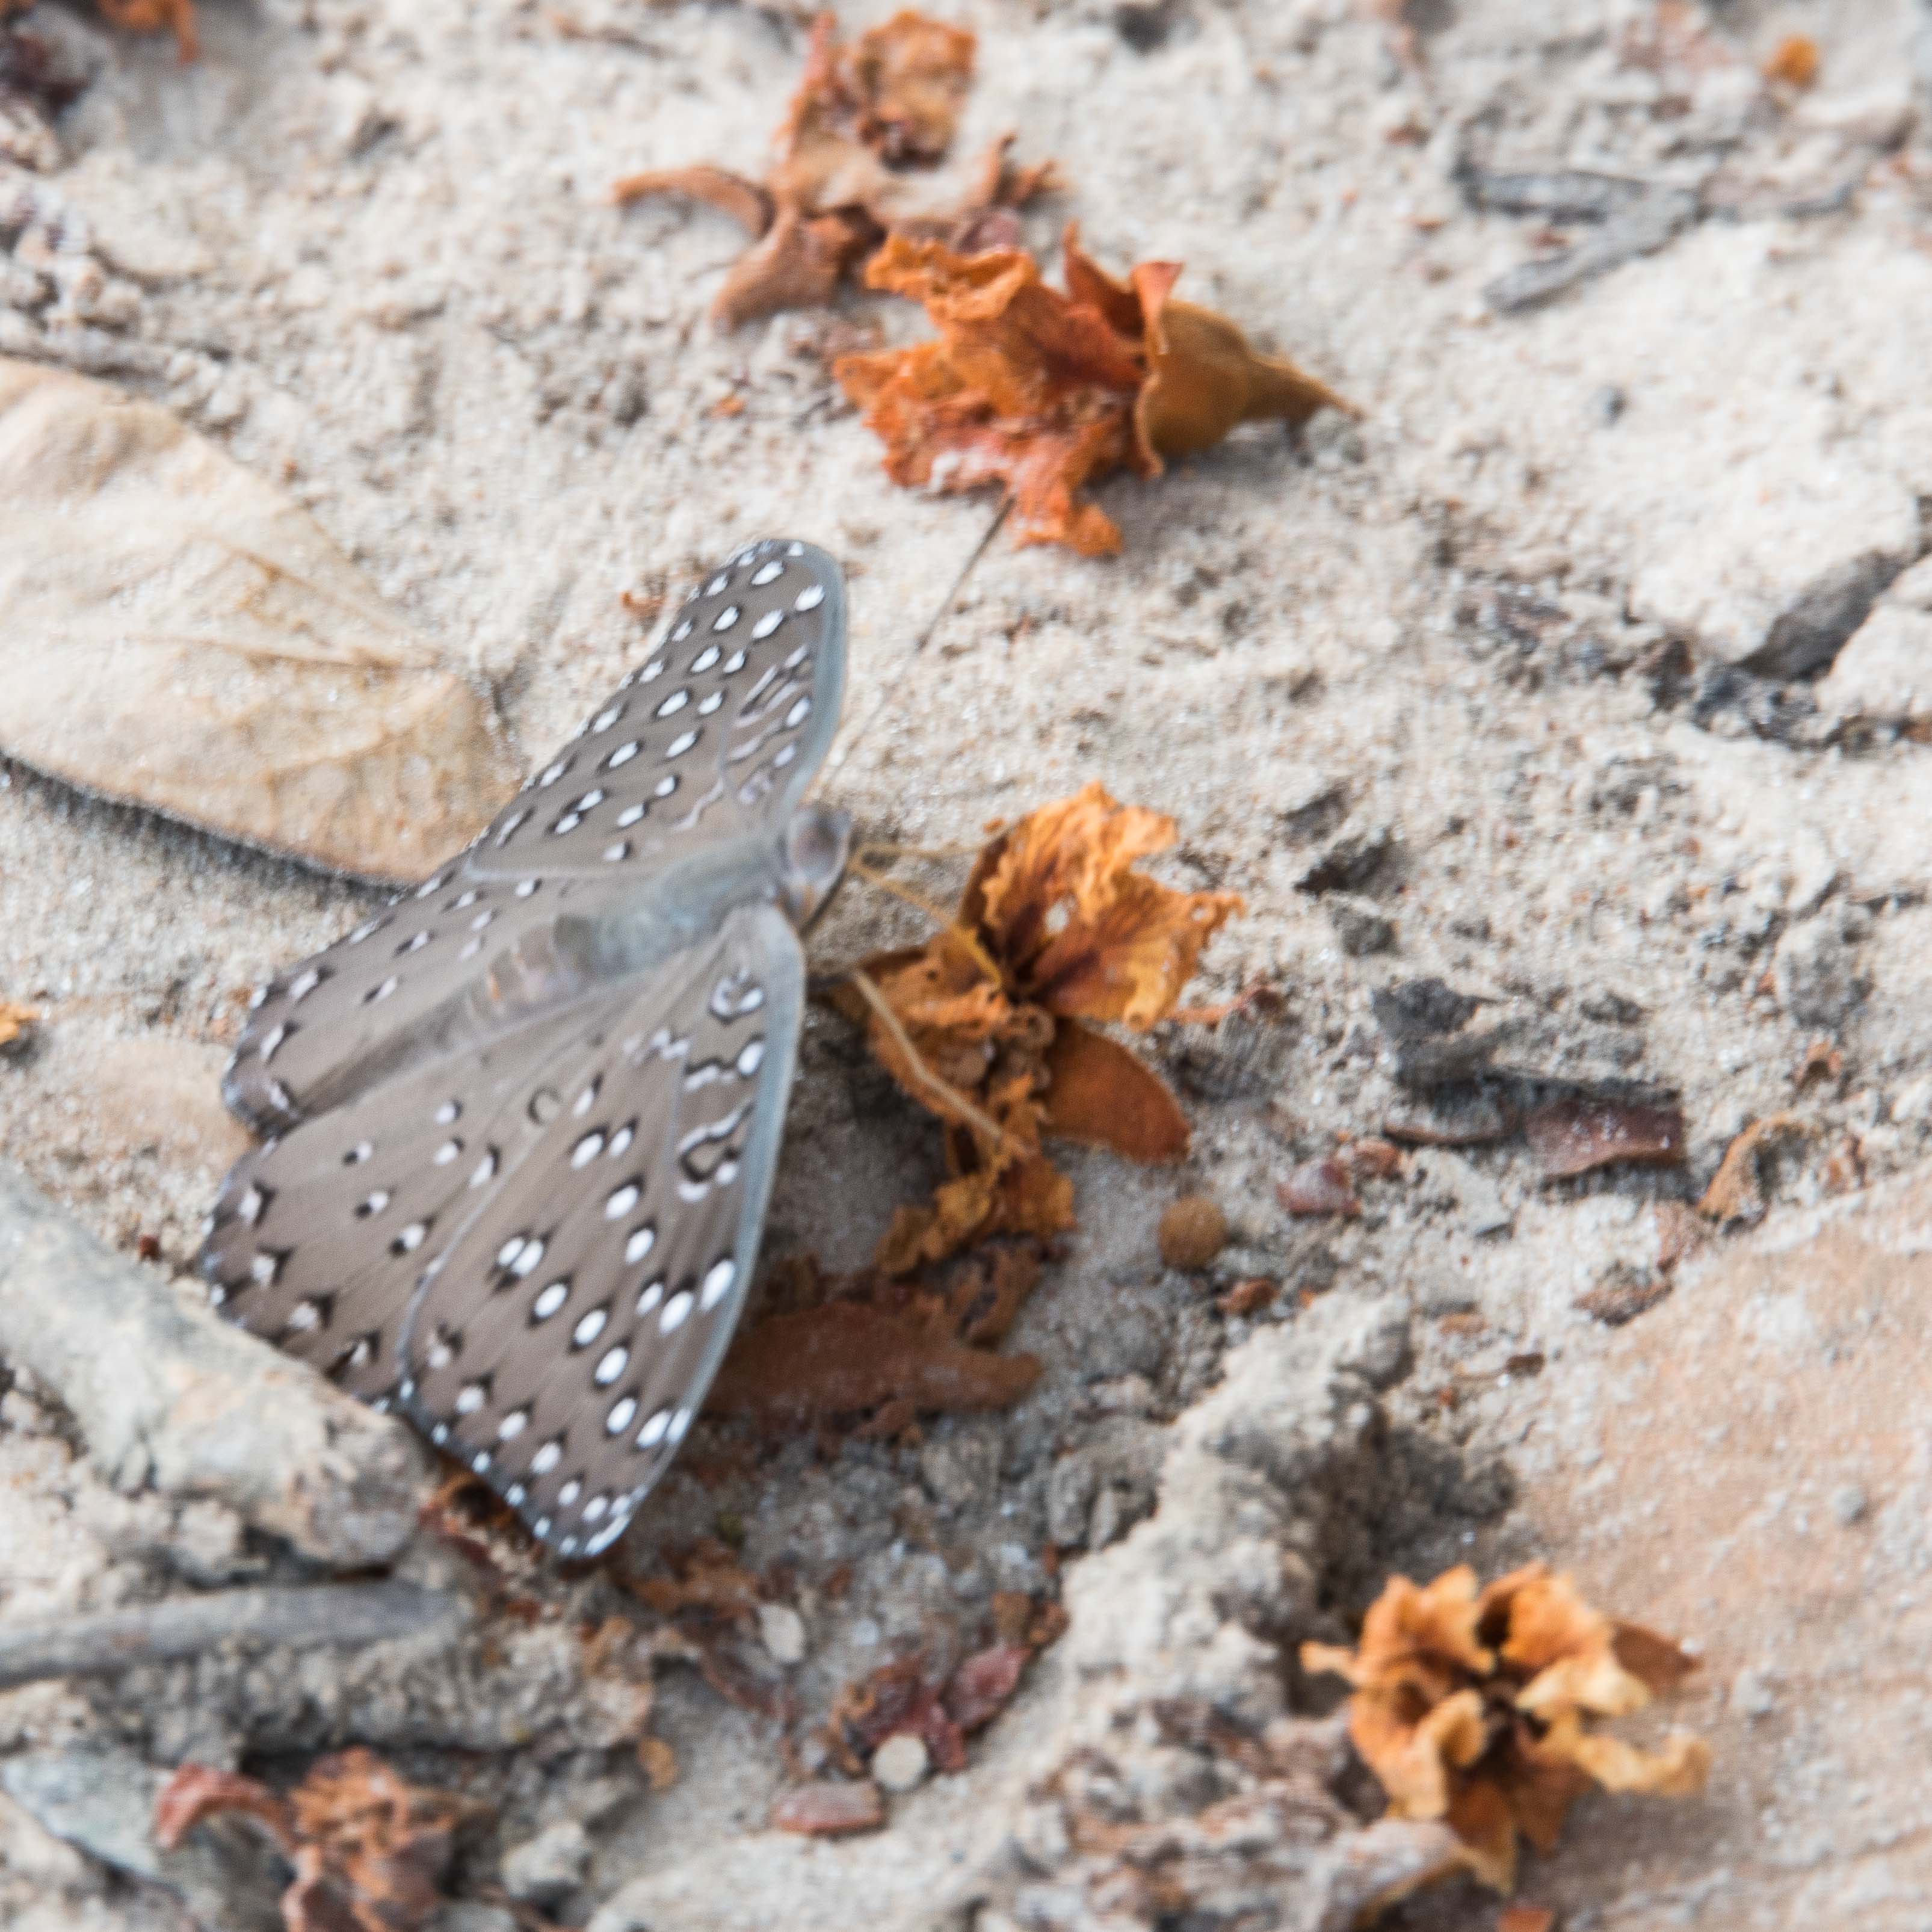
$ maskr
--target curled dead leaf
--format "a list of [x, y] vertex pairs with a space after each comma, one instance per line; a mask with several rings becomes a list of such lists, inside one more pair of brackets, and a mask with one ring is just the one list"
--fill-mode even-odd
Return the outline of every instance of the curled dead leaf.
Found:
[[1305, 1670], [1339, 1673], [1354, 1688], [1348, 1704], [1350, 1736], [1400, 1818], [1445, 1820], [1460, 1839], [1468, 1870], [1504, 1893], [1514, 1887], [1520, 1835], [1545, 1851], [1553, 1846], [1569, 1805], [1592, 1782], [1618, 1790], [1679, 1796], [1702, 1789], [1710, 1752], [1702, 1740], [1678, 1732], [1650, 1753], [1588, 1728], [1592, 1719], [1628, 1714], [1680, 1683], [1695, 1665], [1679, 1646], [1642, 1627], [1615, 1622], [1585, 1604], [1569, 1580], [1534, 1563], [1479, 1589], [1473, 1571], [1459, 1565], [1424, 1587], [1394, 1576], [1368, 1612], [1355, 1650], [1305, 1643], [1300, 1654]]
[[38, 1010], [13, 1000], [0, 1000], [0, 1049], [16, 1047], [24, 1043], [31, 1029], [38, 1023], [41, 1016]]
[[634, 172], [612, 184], [617, 203], [662, 195], [678, 196], [716, 209], [743, 226], [756, 244], [734, 264], [712, 304], [713, 321], [728, 331], [766, 314], [826, 303], [844, 276], [892, 232], [915, 233], [974, 248], [1018, 240], [1016, 211], [1055, 184], [1051, 164], [1016, 169], [1006, 159], [1010, 136], [993, 143], [974, 170], [964, 197], [952, 206], [922, 205], [901, 170], [937, 162], [949, 149], [971, 82], [976, 42], [971, 33], [905, 8], [847, 45], [839, 39], [835, 16], [824, 12], [814, 22], [804, 72], [775, 139], [773, 164], [762, 183], [709, 164]]
[[1720, 1224], [1761, 1216], [1766, 1205], [1759, 1173], [1760, 1156], [1781, 1140], [1808, 1132], [1804, 1123], [1792, 1114], [1781, 1113], [1752, 1121], [1731, 1142], [1718, 1170], [1697, 1204], [1698, 1213]]
[[469, 842], [515, 788], [517, 777], [489, 698], [409, 628], [304, 512], [156, 406], [63, 371], [0, 358], [0, 747], [67, 782], [332, 869], [385, 879], [416, 879]]

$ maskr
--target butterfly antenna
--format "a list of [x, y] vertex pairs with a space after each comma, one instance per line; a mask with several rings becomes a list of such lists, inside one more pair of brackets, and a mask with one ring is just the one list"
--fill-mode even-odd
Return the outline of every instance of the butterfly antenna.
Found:
[[[1013, 496], [1007, 493], [933, 614], [902, 658], [898, 669], [902, 675], [920, 657], [953, 608], [965, 583], [1006, 519], [1013, 506]], [[826, 778], [837, 777], [876, 721], [899, 678], [896, 677], [880, 683], [869, 708], [827, 763]]]

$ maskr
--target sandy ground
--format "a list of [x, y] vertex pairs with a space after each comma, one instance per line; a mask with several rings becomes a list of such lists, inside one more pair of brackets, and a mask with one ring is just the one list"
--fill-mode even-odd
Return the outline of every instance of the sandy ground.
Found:
[[[1102, 781], [1175, 815], [1177, 882], [1240, 892], [1247, 914], [1212, 950], [1201, 997], [1265, 979], [1287, 1016], [1228, 1039], [1161, 1039], [1198, 1126], [1186, 1173], [1077, 1160], [1082, 1227], [1021, 1325], [1048, 1371], [1011, 1414], [938, 1424], [920, 1449], [798, 1448], [707, 1490], [688, 1476], [628, 1539], [638, 1565], [729, 1511], [744, 1526], [747, 1562], [851, 1568], [850, 1592], [809, 1604], [799, 1690], [820, 1706], [838, 1684], [990, 1591], [1044, 1583], [1054, 1470], [1086, 1457], [1114, 1510], [1074, 1544], [1114, 1546], [1073, 1564], [1132, 1564], [1156, 1471], [1233, 1350], [1281, 1346], [1316, 1309], [1393, 1307], [1407, 1321], [1409, 1365], [1376, 1396], [1410, 1472], [1364, 1521], [1336, 1533], [1315, 1622], [1357, 1610], [1387, 1569], [1541, 1555], [1621, 1613], [1695, 1639], [1707, 1666], [1678, 1713], [1718, 1747], [1709, 1796], [1667, 1810], [1633, 1799], [1585, 1804], [1554, 1856], [1531, 1862], [1524, 1894], [1573, 1928], [1932, 1924], [1924, 1745], [1928, 1142], [1932, 1142], [1932, 153], [1913, 115], [1927, 19], [1901, 0], [1712, 8], [1709, 41], [1660, 69], [1638, 57], [1658, 10], [1636, 0], [1475, 0], [1421, 10], [1416, 61], [1340, 0], [988, 0], [941, 8], [980, 34], [980, 77], [960, 150], [1009, 128], [1024, 158], [1056, 157], [1071, 186], [1028, 221], [1043, 251], [1064, 215], [1102, 260], [1187, 264], [1184, 287], [1290, 351], [1366, 411], [1253, 432], [1155, 484], [1102, 494], [1126, 545], [1090, 563], [995, 538], [916, 659], [909, 651], [982, 537], [991, 507], [892, 488], [820, 352], [826, 322], [784, 316], [720, 340], [703, 319], [737, 243], [723, 222], [669, 206], [607, 205], [608, 182], [632, 168], [712, 159], [756, 171], [801, 45], [784, 9], [574, 0], [560, 8], [393, 0], [202, 8], [205, 57], [179, 68], [164, 47], [118, 38], [42, 172], [0, 161], [0, 200], [28, 186], [100, 266], [98, 314], [64, 330], [32, 304], [0, 310], [0, 351], [67, 362], [165, 404], [293, 493], [445, 650], [493, 680], [525, 752], [540, 756], [641, 652], [620, 592], [675, 590], [713, 556], [785, 530], [825, 545], [850, 577], [853, 688], [824, 790], [864, 837], [950, 846], [992, 818]], [[238, 994], [335, 935], [366, 894], [212, 838], [0, 770], [0, 994], [39, 1005], [35, 1046], [0, 1068], [0, 1133], [10, 1157], [91, 1227], [176, 1264], [239, 1144], [214, 1087]], [[590, 1826], [595, 1862], [558, 1915], [569, 1923], [632, 1887], [600, 1924], [1133, 1925], [1052, 1881], [1056, 1858], [1026, 1839], [1041, 1753], [1066, 1748], [1082, 1666], [1050, 1658], [965, 1773], [904, 1802], [882, 1835], [806, 1848], [760, 1827], [784, 1774], [766, 1724], [686, 1673], [661, 1676], [656, 1721], [684, 1775], [661, 1797], [593, 1766], [511, 1763], [492, 1772], [507, 1842], [566, 1814]], [[1372, 995], [1428, 975], [1494, 1003], [1533, 1072], [1639, 1082], [1681, 1094], [1689, 1142], [1682, 1167], [1544, 1184], [1522, 1142], [1425, 1149], [1349, 1223], [1292, 1222], [1274, 1184], [1407, 1104]], [[768, 1246], [859, 1261], [938, 1150], [834, 1018], [816, 1018]], [[2, 1414], [12, 1617], [139, 1593], [154, 1573], [31, 1403]], [[1593, 169], [1694, 190], [1687, 218], [1654, 251], [1538, 307], [1499, 313], [1484, 290], [1547, 254], [1549, 218], [1478, 212], [1458, 170]], [[1674, 1295], [1612, 1329], [1578, 1298], [1655, 1273], [1660, 1203], [1694, 1200], [1747, 1121], [1793, 1111], [1803, 1129], [1767, 1167], [1769, 1211], [1680, 1268]], [[100, 1877], [15, 1817], [0, 1879], [22, 1922], [50, 1928], [137, 1921]], [[1153, 1242], [1161, 1208], [1201, 1188], [1235, 1230], [1219, 1276], [1162, 1270]], [[914, 916], [849, 889], [814, 938], [826, 967], [916, 928]], [[0, 1696], [0, 1746], [92, 1734], [96, 1706], [47, 1690]], [[1779, 656], [1834, 586], [1867, 584], [1851, 620], [1792, 676]], [[1784, 32], [1816, 35], [1820, 76], [1786, 99], [1755, 76]], [[1481, 1894], [1458, 1886], [1402, 1910], [1430, 1928], [1490, 1922]], [[1301, 884], [1325, 854], [1378, 853], [1339, 902]], [[1284, 1285], [1257, 1322], [1214, 1306], [1227, 1280], [1267, 1274]], [[1292, 1877], [1244, 1924], [1326, 1924]], [[1391, 922], [1388, 950], [1350, 950], [1369, 914]], [[1814, 1041], [1843, 1056], [1801, 1087]]]

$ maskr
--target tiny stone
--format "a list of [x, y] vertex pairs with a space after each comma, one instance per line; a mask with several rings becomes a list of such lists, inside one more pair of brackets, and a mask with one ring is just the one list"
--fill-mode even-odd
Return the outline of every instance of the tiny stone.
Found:
[[591, 1846], [582, 1825], [568, 1819], [550, 1826], [503, 1855], [501, 1867], [502, 1882], [511, 1896], [523, 1902], [548, 1907], [561, 1900], [581, 1884], [591, 1858]]
[[1217, 1203], [1205, 1195], [1192, 1195], [1174, 1201], [1163, 1214], [1159, 1226], [1158, 1240], [1161, 1257], [1168, 1267], [1191, 1272], [1205, 1268], [1225, 1244], [1228, 1231], [1226, 1215]]
[[900, 1732], [886, 1739], [874, 1753], [870, 1766], [875, 1780], [887, 1791], [900, 1794], [913, 1790], [926, 1778], [930, 1766], [929, 1753], [923, 1739], [911, 1732]]
[[1831, 1506], [1834, 1516], [1840, 1525], [1848, 1527], [1856, 1525], [1866, 1516], [1869, 1508], [1869, 1497], [1863, 1486], [1855, 1482], [1840, 1486], [1832, 1495]]
[[1076, 1452], [1055, 1462], [1048, 1476], [1046, 1488], [1047, 1531], [1050, 1540], [1063, 1547], [1079, 1547], [1084, 1544], [1098, 1478], [1090, 1458]]
[[770, 1654], [780, 1664], [788, 1666], [801, 1662], [806, 1653], [806, 1637], [804, 1624], [798, 1612], [788, 1606], [768, 1604], [760, 1606], [758, 1617], [760, 1639]]

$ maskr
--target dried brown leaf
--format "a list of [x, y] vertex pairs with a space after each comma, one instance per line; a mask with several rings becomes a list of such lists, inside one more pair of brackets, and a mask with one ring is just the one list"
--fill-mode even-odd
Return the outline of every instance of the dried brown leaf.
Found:
[[1051, 1135], [1109, 1149], [1126, 1158], [1144, 1162], [1176, 1161], [1186, 1153], [1190, 1130], [1172, 1090], [1149, 1066], [1126, 1047], [1072, 1019], [1061, 1023], [1047, 1052], [1045, 1126]]
[[970, 1733], [990, 1723], [1014, 1695], [1033, 1650], [1024, 1644], [1002, 1644], [974, 1653], [958, 1664], [942, 1694], [947, 1712], [962, 1731]]
[[1531, 1112], [1523, 1124], [1526, 1138], [1546, 1180], [1570, 1178], [1616, 1162], [1674, 1165], [1684, 1157], [1684, 1125], [1682, 1111], [1675, 1106], [1651, 1106], [1620, 1101], [1570, 1099], [1554, 1102]]
[[746, 1624], [755, 1618], [759, 1601], [758, 1584], [725, 1544], [706, 1537], [680, 1554], [672, 1562], [671, 1576], [626, 1579], [626, 1586], [642, 1601], [664, 1616], [675, 1616], [694, 1612], [706, 1621]]
[[1065, 242], [1066, 294], [1047, 287], [1032, 256], [1016, 248], [966, 254], [903, 232], [893, 236], [868, 267], [867, 284], [922, 302], [940, 333], [936, 342], [841, 361], [834, 371], [886, 448], [886, 472], [903, 484], [959, 490], [1001, 482], [1012, 496], [1020, 542], [1060, 542], [1087, 556], [1111, 554], [1120, 547], [1118, 526], [1079, 493], [1117, 469], [1155, 476], [1166, 458], [1205, 450], [1242, 422], [1273, 418], [1299, 423], [1322, 406], [1352, 407], [1286, 360], [1258, 355], [1229, 319], [1172, 296], [1178, 264], [1144, 263], [1122, 284], [1091, 262], [1070, 226]]
[[892, 236], [867, 266], [866, 285], [922, 302], [939, 331], [938, 340], [838, 360], [833, 373], [884, 446], [886, 474], [900, 484], [960, 492], [998, 482], [1011, 494], [1020, 542], [1063, 542], [1085, 555], [1109, 554], [1120, 545], [1118, 527], [1079, 493], [1088, 482], [1124, 466], [1141, 466], [1132, 440], [1131, 399], [1142, 377], [1132, 350], [1094, 311], [1076, 306], [1045, 285], [1033, 256], [1017, 248], [967, 254], [902, 233]]
[[909, 1400], [922, 1410], [968, 1411], [1006, 1406], [1027, 1393], [1041, 1372], [1038, 1359], [1030, 1356], [1003, 1356], [954, 1342], [915, 1316], [850, 1301], [766, 1318], [753, 1326], [729, 1354], [706, 1402], [710, 1413], [750, 1417], [766, 1427], [851, 1415], [898, 1398]]
[[157, 406], [81, 376], [0, 358], [0, 747], [70, 783], [338, 871], [411, 880], [468, 842], [514, 788], [516, 778], [490, 701], [397, 616], [306, 512]]
[[1544, 1850], [1554, 1844], [1568, 1806], [1592, 1781], [1615, 1790], [1677, 1796], [1701, 1789], [1710, 1760], [1707, 1745], [1679, 1733], [1652, 1754], [1588, 1729], [1590, 1719], [1629, 1714], [1682, 1681], [1694, 1662], [1677, 1645], [1641, 1627], [1618, 1623], [1586, 1604], [1568, 1579], [1533, 1563], [1479, 1590], [1473, 1571], [1458, 1566], [1420, 1589], [1406, 1578], [1393, 1577], [1368, 1613], [1355, 1651], [1304, 1644], [1304, 1668], [1340, 1673], [1354, 1687], [1348, 1705], [1349, 1735], [1401, 1818], [1444, 1818], [1460, 1839], [1469, 1870], [1504, 1892], [1514, 1886], [1519, 1834]]
[[41, 1016], [38, 1010], [19, 1003], [0, 998], [0, 1048], [12, 1047], [24, 1040], [29, 1030], [38, 1023]]
[[857, 104], [856, 118], [860, 139], [890, 164], [933, 163], [943, 158], [951, 142], [971, 82], [976, 46], [975, 35], [907, 8], [862, 34], [844, 64], [847, 84]]
[[1156, 461], [1199, 453], [1213, 446], [1244, 422], [1276, 419], [1298, 425], [1326, 406], [1358, 416], [1355, 406], [1287, 359], [1258, 353], [1234, 322], [1218, 313], [1172, 297], [1182, 265], [1159, 261], [1138, 265], [1124, 286], [1112, 278], [1079, 249], [1076, 228], [1069, 227], [1065, 242], [1068, 284], [1102, 303], [1114, 328], [1143, 346], [1148, 375], [1134, 406], [1138, 445]]

